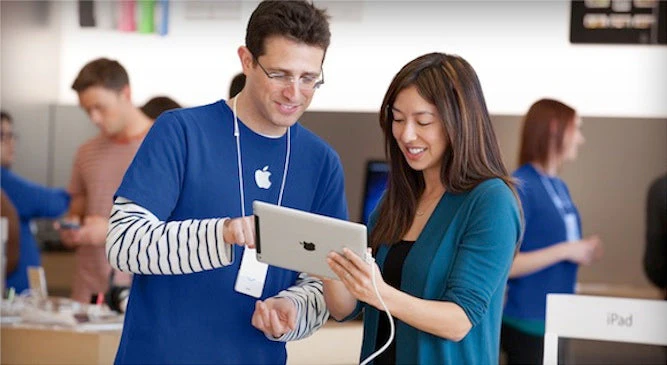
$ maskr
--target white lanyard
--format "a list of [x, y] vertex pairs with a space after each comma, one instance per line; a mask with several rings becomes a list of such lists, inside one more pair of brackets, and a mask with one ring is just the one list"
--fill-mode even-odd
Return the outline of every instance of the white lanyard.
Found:
[[[266, 279], [268, 264], [257, 261], [255, 249], [244, 247], [243, 255], [235, 284], [235, 291], [257, 298], [261, 297]], [[239, 187], [240, 191], [241, 211], [242, 217], [246, 217], [245, 206], [245, 199], [243, 173], [240, 143], [240, 134], [238, 124], [238, 119], [236, 111], [237, 95], [234, 99], [233, 104], [234, 128], [234, 134], [236, 139], [238, 166]], [[287, 128], [287, 149], [281, 185], [277, 204], [281, 206], [288, 171], [291, 146], [290, 128]]]
[[[236, 139], [239, 183], [241, 207], [242, 216], [246, 216], [245, 209], [245, 201], [243, 173], [240, 143], [240, 133], [238, 125], [238, 119], [236, 109], [238, 95], [233, 101], [234, 131], [234, 135]], [[288, 126], [287, 133], [287, 147], [283, 175], [277, 204], [281, 206], [288, 170], [290, 157], [291, 143], [290, 129]]]
[[540, 174], [540, 179], [544, 187], [551, 199], [554, 205], [558, 210], [562, 217], [564, 217], [568, 214], [566, 208], [571, 211], [572, 205], [570, 199], [561, 190], [546, 177]]
[[566, 233], [566, 241], [575, 241], [581, 239], [581, 233], [580, 233], [577, 219], [572, 202], [565, 192], [562, 191], [557, 185], [552, 183], [548, 178], [540, 174], [540, 179], [544, 187], [558, 211], [565, 225]]

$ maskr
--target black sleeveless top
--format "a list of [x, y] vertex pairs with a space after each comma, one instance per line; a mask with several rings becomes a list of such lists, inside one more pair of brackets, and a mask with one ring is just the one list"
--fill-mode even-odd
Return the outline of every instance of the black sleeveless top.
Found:
[[[383, 268], [383, 277], [386, 283], [399, 290], [401, 285], [402, 275], [402, 269], [406, 258], [415, 241], [400, 241], [390, 247], [385, 260]], [[381, 310], [379, 314], [379, 318], [377, 336], [375, 351], [379, 350], [385, 344], [389, 337], [390, 333], [389, 321], [385, 312]], [[396, 364], [396, 340], [395, 336], [388, 348], [374, 360], [374, 364]], [[398, 320], [394, 318], [395, 324]]]

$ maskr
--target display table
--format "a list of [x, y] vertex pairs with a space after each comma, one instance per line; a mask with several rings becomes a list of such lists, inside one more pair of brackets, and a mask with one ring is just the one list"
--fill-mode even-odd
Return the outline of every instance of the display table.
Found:
[[302, 340], [287, 343], [287, 365], [338, 364], [358, 364], [359, 362], [363, 330], [362, 322], [356, 320], [343, 323], [338, 323], [330, 319], [324, 326], [312, 335]]
[[74, 252], [64, 251], [44, 251], [42, 254], [42, 265], [45, 271], [49, 295], [54, 296], [70, 297], [72, 289], [72, 282], [75, 275], [75, 256]]
[[[121, 330], [92, 330], [70, 329], [20, 324], [3, 324], [0, 337], [1, 347], [0, 356], [2, 364], [104, 364], [112, 364], [120, 341]], [[303, 364], [324, 363], [334, 364], [358, 363], [361, 344], [362, 326], [360, 320], [343, 323], [328, 321], [324, 327], [311, 336], [303, 340], [287, 343], [288, 364], [298, 365]]]
[[76, 329], [58, 328], [32, 325], [10, 324], [2, 324], [0, 339], [1, 345], [0, 358], [2, 364], [66, 364], [70, 365], [79, 364], [112, 364], [120, 341], [121, 332], [118, 328], [114, 330]]

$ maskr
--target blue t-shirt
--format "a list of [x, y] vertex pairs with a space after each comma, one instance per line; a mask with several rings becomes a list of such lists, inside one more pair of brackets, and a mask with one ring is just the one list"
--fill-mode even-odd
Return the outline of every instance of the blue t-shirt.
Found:
[[6, 168], [2, 168], [0, 179], [2, 188], [15, 206], [20, 220], [20, 246], [19, 261], [15, 270], [7, 276], [6, 288], [12, 287], [19, 293], [29, 287], [27, 273], [27, 266], [41, 266], [40, 250], [30, 228], [31, 221], [36, 218], [55, 218], [65, 213], [68, 209], [70, 198], [68, 193], [63, 188], [48, 188], [24, 179]]
[[[116, 363], [286, 363], [285, 343], [268, 340], [263, 333], [250, 325], [256, 298], [235, 292], [234, 287], [243, 251], [243, 247], [233, 246], [235, 260], [230, 266], [187, 275], [134, 275], [121, 342], [116, 359]], [[223, 100], [210, 105], [166, 112], [160, 116], [148, 134], [130, 166], [116, 195], [127, 198], [148, 209], [162, 221], [174, 221], [241, 216], [238, 159], [232, 112]], [[339, 157], [326, 143], [298, 123], [290, 128], [291, 148], [282, 204], [286, 206], [347, 220], [347, 208], [344, 192], [344, 179]], [[277, 204], [285, 165], [287, 145], [287, 134], [279, 138], [271, 138], [256, 134], [239, 121], [246, 215], [252, 215], [252, 203], [255, 199]], [[295, 284], [298, 273], [270, 266], [261, 300], [270, 297]], [[268, 189], [260, 188], [262, 173], [256, 171], [269, 171], [271, 184]], [[172, 253], [179, 256], [188, 252]]]
[[[525, 220], [525, 231], [520, 251], [525, 252], [542, 249], [560, 242], [567, 241], [567, 232], [562, 213], [554, 204], [547, 188], [552, 186], [554, 191], [559, 192], [560, 199], [565, 200], [564, 214], [575, 214], [579, 231], [581, 233], [581, 223], [578, 211], [573, 203], [568, 189], [563, 180], [553, 177], [542, 175], [530, 164], [524, 164], [512, 175], [520, 181], [517, 188], [522, 204]], [[504, 310], [504, 315], [513, 319], [532, 321], [545, 321], [546, 297], [547, 293], [573, 293], [576, 280], [578, 265], [569, 261], [562, 261], [553, 265], [531, 274], [509, 280], [506, 306]]]

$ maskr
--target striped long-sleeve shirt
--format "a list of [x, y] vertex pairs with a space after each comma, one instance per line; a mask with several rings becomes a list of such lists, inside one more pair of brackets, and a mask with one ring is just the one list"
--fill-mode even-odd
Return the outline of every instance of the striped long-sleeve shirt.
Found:
[[[224, 242], [222, 228], [225, 218], [219, 218], [165, 222], [160, 220], [148, 210], [125, 198], [117, 197], [112, 208], [106, 244], [107, 257], [112, 267], [125, 272], [147, 275], [171, 275], [186, 274], [223, 267], [233, 263], [232, 246]], [[269, 339], [285, 342], [305, 338], [321, 327], [327, 320], [329, 313], [325, 306], [321, 281], [301, 272], [294, 286], [280, 292], [275, 297], [288, 299], [294, 303], [297, 309], [297, 321], [295, 329], [278, 338]]]
[[[101, 133], [87, 141], [78, 148], [74, 161], [68, 186], [68, 190], [75, 202], [84, 201], [82, 213], [75, 204], [73, 213], [89, 216], [107, 217], [111, 211], [114, 195], [120, 184], [127, 169], [144, 139], [144, 135], [121, 143]], [[109, 288], [109, 277], [112, 269], [106, 259], [104, 246], [89, 243], [76, 247], [74, 268], [75, 272], [72, 284], [72, 298], [78, 301], [86, 303], [90, 301], [91, 295], [101, 292], [106, 292]], [[130, 275], [114, 272], [114, 284], [127, 284], [130, 280]]]

